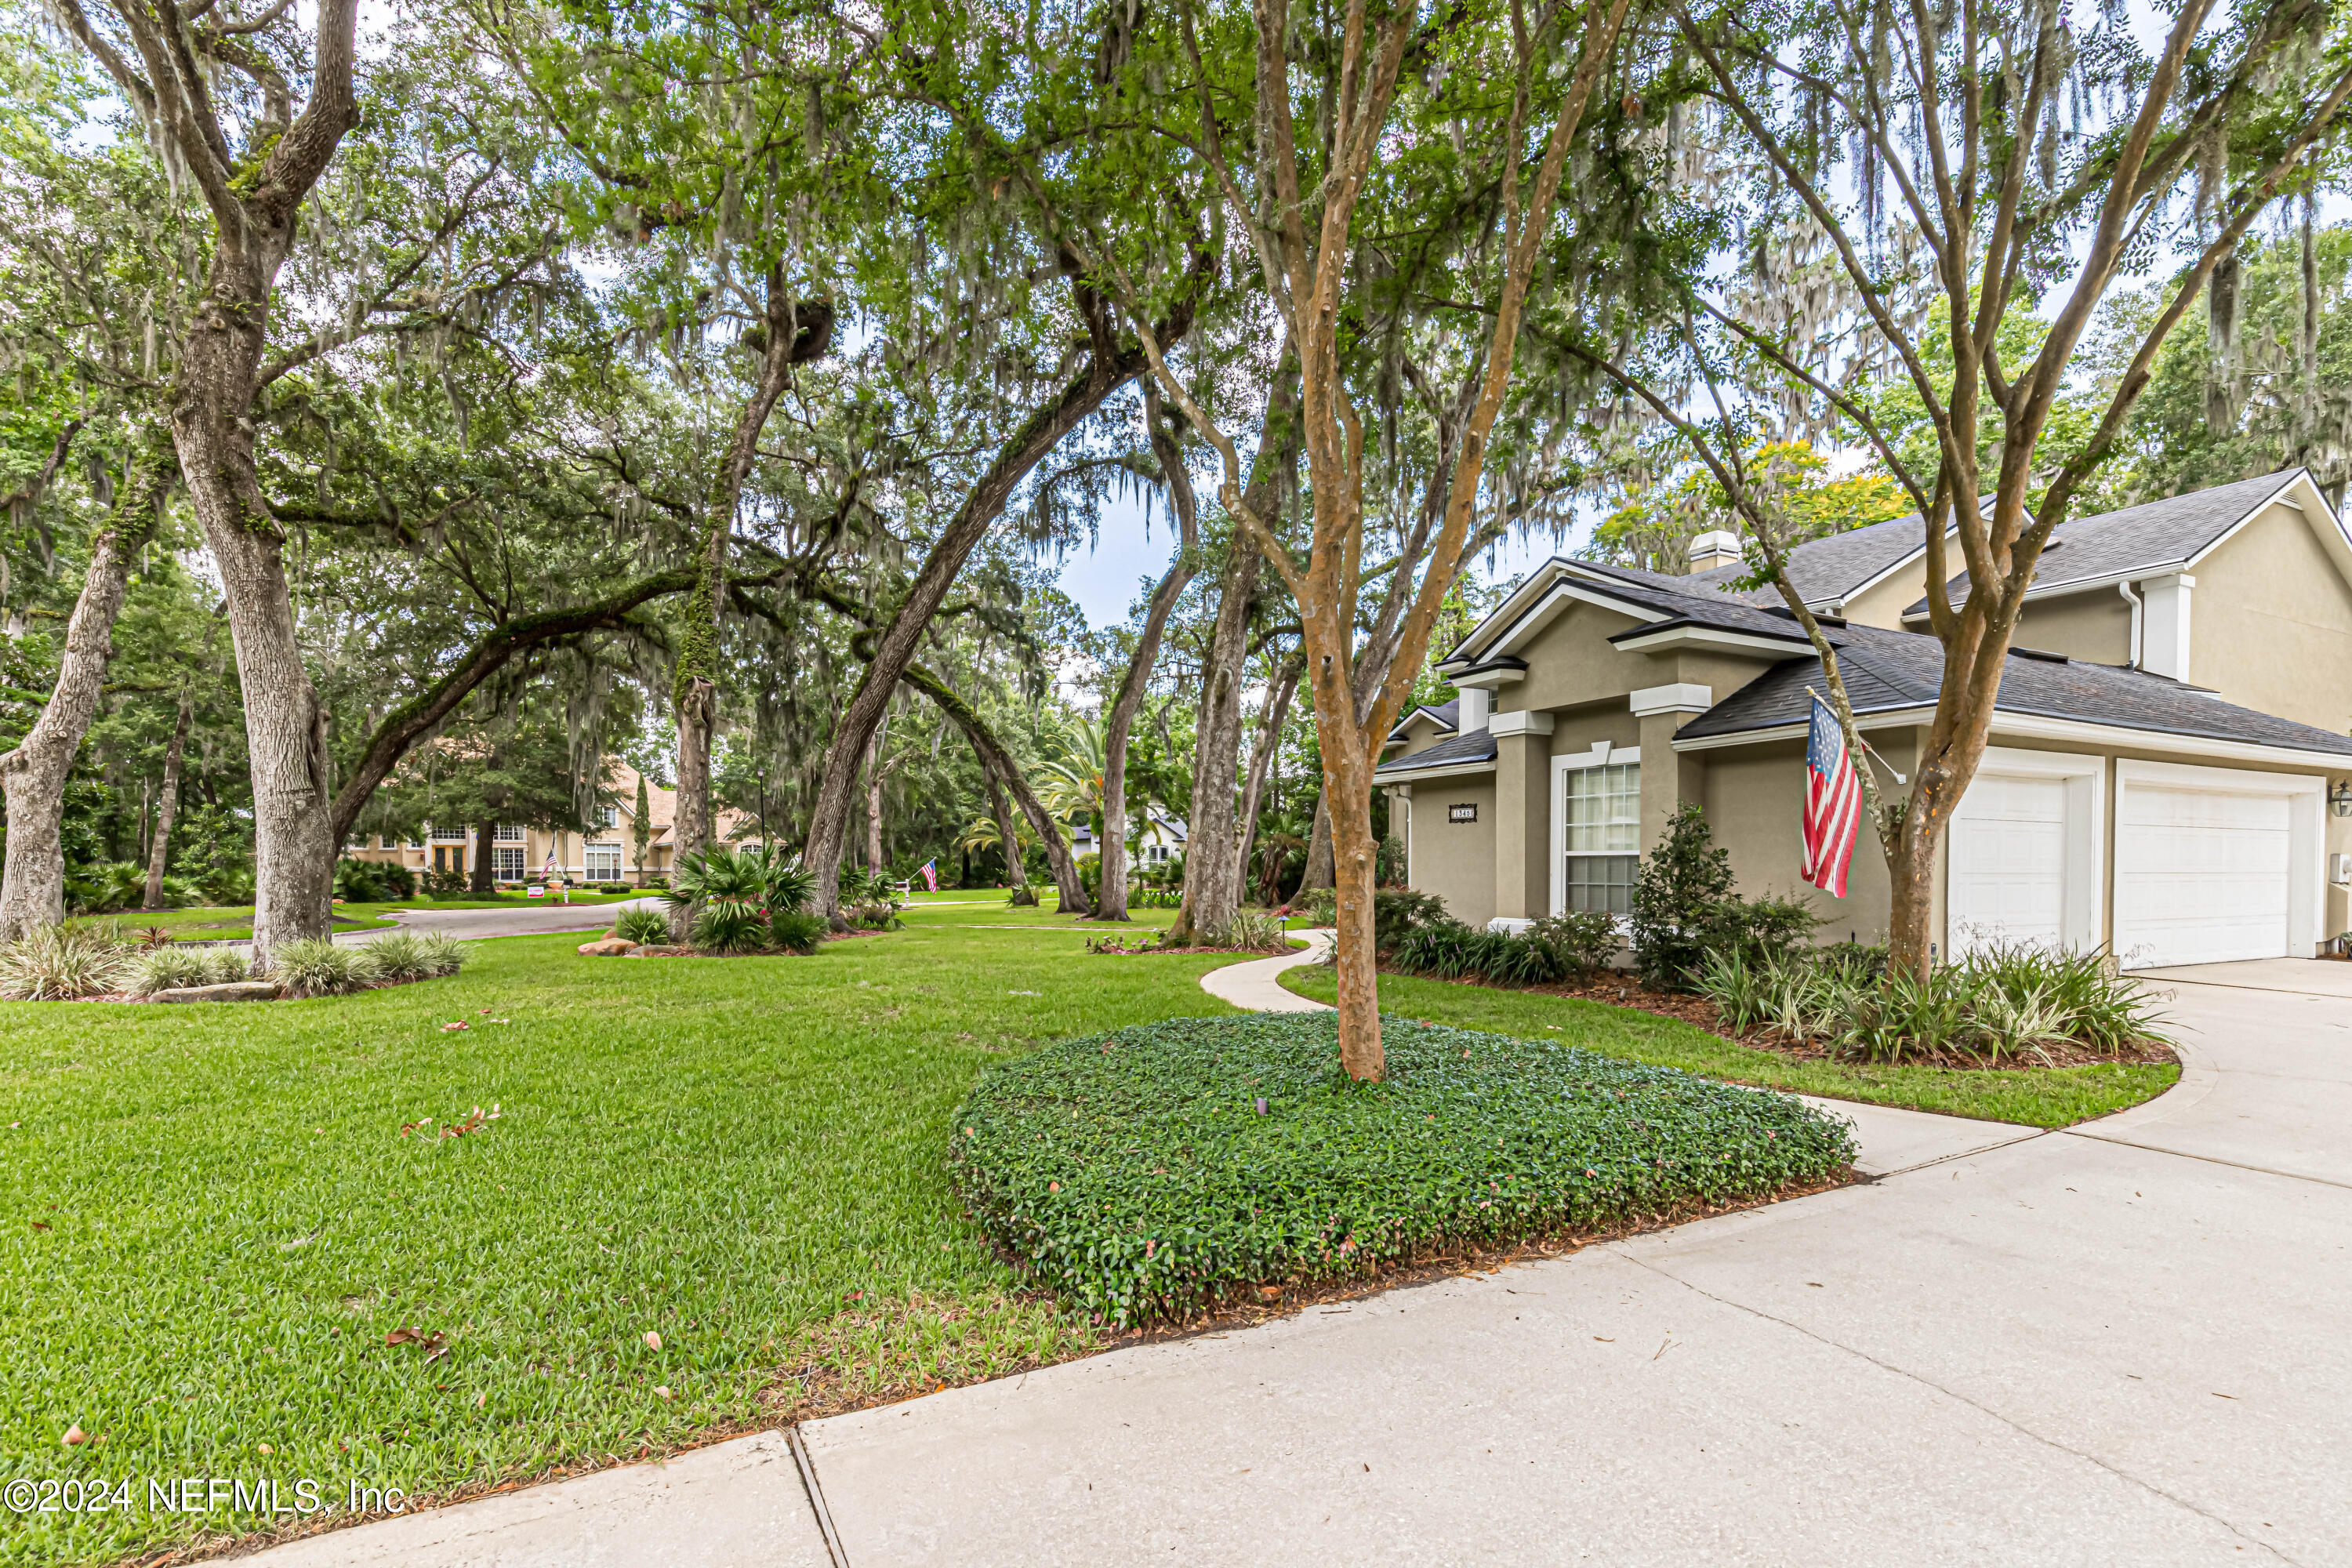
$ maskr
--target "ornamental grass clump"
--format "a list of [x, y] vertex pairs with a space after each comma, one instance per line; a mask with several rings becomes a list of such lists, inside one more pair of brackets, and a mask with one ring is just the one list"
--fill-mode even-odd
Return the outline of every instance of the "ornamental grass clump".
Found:
[[95, 927], [37, 926], [16, 942], [0, 943], [0, 996], [12, 1000], [74, 1000], [114, 992], [131, 977], [131, 948], [115, 934]]
[[126, 988], [134, 995], [152, 995], [161, 991], [198, 986], [206, 984], [206, 954], [201, 950], [167, 945], [149, 948], [131, 960], [131, 977]]
[[312, 938], [282, 942], [269, 952], [269, 975], [278, 983], [282, 995], [291, 998], [340, 994], [359, 989], [368, 978], [354, 949], [338, 946], [327, 938]]
[[1118, 1326], [1187, 1314], [1244, 1287], [1369, 1274], [1454, 1247], [1490, 1247], [1562, 1229], [1597, 1233], [1706, 1205], [1755, 1199], [1835, 1176], [1856, 1157], [1849, 1126], [1791, 1098], [1601, 1056], [1577, 1047], [1383, 1019], [1388, 1078], [1355, 1084], [1339, 1070], [1334, 1016], [1316, 1015], [1172, 1020], [1060, 1043], [987, 1069], [957, 1114], [950, 1163], [961, 1194], [992, 1237], [1072, 1304]]

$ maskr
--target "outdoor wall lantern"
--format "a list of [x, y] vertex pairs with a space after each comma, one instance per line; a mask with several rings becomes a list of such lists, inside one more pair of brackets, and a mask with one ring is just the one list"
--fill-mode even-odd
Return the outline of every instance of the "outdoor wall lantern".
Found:
[[2339, 817], [2352, 817], [2352, 782], [2338, 781], [2331, 789], [2328, 797], [2335, 815]]

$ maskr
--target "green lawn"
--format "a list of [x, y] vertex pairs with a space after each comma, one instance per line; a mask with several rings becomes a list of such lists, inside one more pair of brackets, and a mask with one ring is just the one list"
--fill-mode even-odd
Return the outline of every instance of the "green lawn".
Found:
[[[242, 940], [250, 937], [254, 908], [249, 906], [192, 907], [163, 911], [131, 910], [104, 915], [75, 917], [66, 923], [75, 925], [120, 925], [127, 933], [159, 926], [184, 941]], [[375, 929], [397, 924], [386, 917], [388, 911], [401, 910], [467, 909], [541, 907], [556, 900], [533, 900], [520, 894], [486, 898], [435, 899], [421, 894], [413, 900], [370, 903], [339, 903], [333, 908], [338, 930]], [[570, 901], [576, 906], [623, 902], [648, 895], [636, 889], [623, 895], [584, 894], [574, 889]]]
[[[335, 1498], [352, 1481], [422, 1493], [685, 1442], [710, 1427], [773, 1418], [753, 1396], [786, 1371], [857, 1385], [914, 1387], [1070, 1353], [1088, 1331], [1061, 1310], [1024, 1300], [948, 1191], [949, 1114], [985, 1061], [1049, 1040], [1166, 1016], [1228, 1012], [1196, 984], [1218, 958], [1089, 958], [1072, 922], [1031, 910], [953, 906], [911, 911], [907, 931], [830, 943], [813, 959], [583, 960], [573, 935], [488, 942], [461, 977], [299, 1004], [188, 1008], [0, 1003], [0, 1478], [309, 1477]], [[186, 1539], [207, 1521], [149, 1513], [142, 1496], [130, 1511], [0, 1522], [0, 1563], [104, 1560]], [[496, 1105], [499, 1120], [460, 1140], [400, 1135], [402, 1124]], [[446, 1359], [383, 1341], [406, 1325], [447, 1336]], [[266, 1521], [222, 1511], [209, 1528], [247, 1531]], [[97, 1442], [69, 1450], [60, 1438], [77, 1422]]]
[[[1565, 1038], [1628, 1059], [1678, 1068], [1709, 1077], [1822, 1096], [2044, 1127], [2061, 1127], [2120, 1110], [2155, 1097], [2176, 1082], [2179, 1068], [2171, 1065], [2123, 1064], [2039, 1070], [1970, 1071], [1927, 1067], [1885, 1067], [1801, 1060], [1740, 1045], [1680, 1022], [1643, 1011], [1530, 992], [1385, 974], [1378, 982], [1382, 1012], [1444, 1025], [1539, 1038]], [[1328, 1002], [1335, 996], [1336, 973], [1327, 966], [1305, 965], [1284, 973], [1280, 984], [1299, 994]]]

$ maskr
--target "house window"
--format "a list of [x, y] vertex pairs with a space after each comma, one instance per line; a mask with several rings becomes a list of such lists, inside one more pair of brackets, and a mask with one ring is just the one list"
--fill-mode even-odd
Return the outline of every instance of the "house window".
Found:
[[498, 879], [509, 881], [521, 881], [525, 873], [526, 849], [521, 844], [493, 843], [494, 872]]
[[618, 845], [591, 845], [583, 846], [584, 879], [590, 882], [607, 882], [621, 880], [621, 850]]
[[431, 838], [436, 843], [463, 843], [468, 840], [469, 831], [464, 826], [443, 827], [436, 826], [431, 829]]
[[1632, 763], [1568, 769], [1562, 773], [1564, 795], [1562, 820], [1565, 829], [1565, 903], [1568, 910], [1628, 914], [1638, 865], [1640, 822], [1640, 763]]
[[526, 830], [520, 826], [500, 825], [494, 828], [494, 844], [521, 844], [525, 842]]

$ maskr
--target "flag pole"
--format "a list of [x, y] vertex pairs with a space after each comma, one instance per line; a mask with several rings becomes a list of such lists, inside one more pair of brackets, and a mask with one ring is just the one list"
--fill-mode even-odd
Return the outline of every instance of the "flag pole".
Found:
[[[1854, 726], [1853, 732], [1855, 738], [1868, 755], [1876, 759], [1894, 777], [1898, 784], [1908, 784], [1907, 775], [1897, 769], [1862, 735], [1857, 722]], [[1809, 685], [1806, 689], [1809, 697], [1817, 701], [1826, 701]]]

